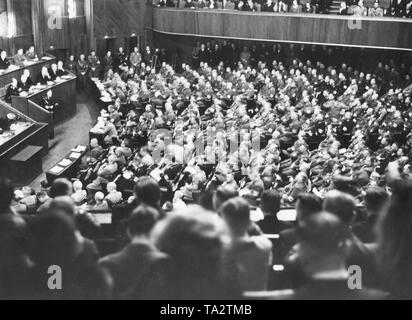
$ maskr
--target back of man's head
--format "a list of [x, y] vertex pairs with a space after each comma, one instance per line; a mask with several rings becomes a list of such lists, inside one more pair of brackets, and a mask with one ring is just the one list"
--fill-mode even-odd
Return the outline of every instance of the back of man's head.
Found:
[[237, 198], [231, 199], [225, 202], [222, 206], [220, 210], [222, 217], [226, 222], [228, 226], [232, 233], [232, 234], [241, 236], [245, 234], [250, 226], [251, 222], [250, 217], [250, 210], [248, 202], [242, 198]]
[[277, 191], [273, 190], [267, 190], [262, 193], [260, 207], [264, 214], [270, 214], [276, 216], [276, 214], [280, 211], [281, 201], [281, 197], [279, 193]]
[[148, 205], [158, 207], [161, 197], [161, 191], [159, 185], [156, 180], [150, 177], [141, 177], [136, 183], [134, 190], [136, 196], [139, 203], [148, 204]]
[[329, 255], [330, 254], [342, 253], [344, 240], [345, 240], [345, 226], [336, 215], [326, 212], [321, 212], [321, 213], [307, 217], [304, 222], [301, 223], [298, 228], [298, 238], [301, 246], [301, 250], [307, 251], [304, 254], [309, 252], [319, 254]]
[[216, 211], [218, 211], [221, 206], [227, 201], [231, 199], [235, 198], [239, 196], [238, 192], [234, 187], [229, 185], [224, 185], [226, 186], [220, 186], [216, 191], [214, 195], [213, 201], [213, 205]]
[[73, 190], [72, 183], [68, 180], [64, 178], [59, 178], [61, 179], [56, 179], [53, 183], [50, 189], [49, 194], [51, 198], [54, 198], [62, 196], [69, 196], [71, 195]]
[[157, 210], [151, 207], [145, 205], [141, 205], [135, 209], [127, 221], [127, 225], [128, 231], [131, 237], [142, 235], [148, 235], [151, 231], [159, 219], [159, 214]]
[[298, 196], [297, 203], [298, 220], [302, 220], [311, 215], [314, 214], [318, 213], [322, 211], [322, 204], [321, 199], [314, 194], [308, 193], [303, 193]]
[[63, 263], [69, 261], [75, 257], [77, 250], [76, 230], [77, 230], [73, 219], [60, 210], [54, 210], [52, 211], [48, 211], [38, 216], [33, 222], [30, 227], [30, 240], [31, 256], [36, 263], [45, 264], [54, 263], [52, 264]]
[[356, 204], [354, 197], [346, 193], [340, 191], [334, 190], [329, 192], [326, 196], [324, 200], [323, 206], [323, 210], [332, 214], [336, 215], [344, 224], [349, 225], [352, 223], [355, 214]]
[[227, 235], [226, 225], [217, 215], [196, 206], [189, 206], [188, 208], [177, 213], [171, 214], [157, 224], [154, 228], [151, 234], [151, 238], [159, 249], [170, 256], [174, 260], [178, 267], [177, 271], [180, 276], [188, 276], [192, 279], [197, 276], [200, 281], [204, 281], [209, 278], [215, 279], [219, 272], [222, 260], [224, 244], [224, 240]]
[[365, 206], [368, 213], [372, 214], [376, 214], [378, 213], [385, 208], [386, 204], [388, 204], [389, 200], [389, 196], [385, 189], [376, 187], [375, 188], [371, 188], [366, 191], [365, 200]]

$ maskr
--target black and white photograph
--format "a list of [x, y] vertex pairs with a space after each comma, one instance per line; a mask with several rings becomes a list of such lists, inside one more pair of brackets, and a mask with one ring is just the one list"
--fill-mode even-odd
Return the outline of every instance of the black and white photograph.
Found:
[[[263, 313], [261, 302], [274, 309], [282, 301], [389, 300], [412, 300], [412, 0], [0, 0], [0, 301], [131, 301], [148, 309], [158, 318], [204, 319], [231, 316], [248, 319]], [[157, 302], [145, 306], [142, 301]]]

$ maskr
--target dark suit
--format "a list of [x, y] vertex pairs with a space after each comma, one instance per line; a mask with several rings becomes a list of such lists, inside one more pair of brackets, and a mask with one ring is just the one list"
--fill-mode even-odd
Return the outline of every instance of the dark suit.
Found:
[[50, 68], [49, 72], [50, 78], [51, 76], [52, 81], [56, 80], [58, 76], [57, 72], [57, 70], [55, 74]]
[[14, 96], [19, 96], [20, 91], [18, 87], [12, 87], [11, 85], [6, 89], [5, 101], [9, 103], [11, 102], [11, 97]]
[[4, 60], [0, 58], [0, 70], [4, 70], [8, 68], [10, 65], [10, 64], [7, 58]]
[[60, 77], [61, 77], [68, 74], [68, 72], [64, 70], [58, 69], [56, 73], [57, 76]]
[[[375, 265], [375, 260], [376, 250], [372, 247], [366, 245], [359, 240], [355, 235], [351, 234], [347, 242], [347, 250], [348, 250], [346, 262], [347, 267], [355, 265], [360, 266], [362, 270], [362, 279], [364, 284], [369, 285], [375, 285], [377, 282], [377, 271]], [[300, 264], [299, 256], [293, 255], [293, 259], [287, 258], [285, 262], [285, 270], [288, 274], [291, 280], [293, 280], [293, 286], [298, 287], [307, 283], [308, 280], [304, 274]]]
[[265, 216], [263, 220], [257, 223], [260, 228], [264, 234], [278, 234], [283, 230], [291, 228], [292, 226], [291, 224], [281, 221], [280, 221], [274, 216], [269, 215]]
[[[128, 245], [121, 251], [115, 254], [103, 258], [99, 261], [100, 266], [108, 270], [112, 277], [114, 282], [114, 298], [124, 298], [132, 292], [136, 295], [139, 295], [139, 288], [142, 282], [147, 280], [153, 265], [166, 261], [167, 256], [159, 251], [149, 242], [145, 242], [135, 242]], [[160, 276], [158, 273], [151, 274], [154, 278]]]
[[18, 88], [22, 91], [28, 91], [30, 89], [31, 85], [31, 82], [30, 84], [28, 80], [24, 83], [20, 81], [18, 84]]
[[37, 80], [37, 83], [39, 83], [43, 85], [45, 85], [48, 83], [46, 82], [53, 81], [51, 77], [44, 76], [41, 74], [40, 74]]

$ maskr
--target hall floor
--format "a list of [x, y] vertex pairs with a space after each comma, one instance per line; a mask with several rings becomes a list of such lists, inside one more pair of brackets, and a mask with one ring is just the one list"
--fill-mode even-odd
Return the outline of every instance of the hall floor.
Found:
[[87, 145], [89, 141], [89, 131], [94, 125], [99, 113], [98, 107], [94, 99], [85, 95], [77, 95], [77, 112], [75, 116], [59, 125], [55, 129], [55, 138], [49, 141], [49, 152], [43, 159], [43, 173], [29, 185], [36, 190], [40, 190], [40, 182], [46, 179], [45, 172], [51, 168], [62, 159], [65, 155], [69, 153], [71, 149], [77, 145]]

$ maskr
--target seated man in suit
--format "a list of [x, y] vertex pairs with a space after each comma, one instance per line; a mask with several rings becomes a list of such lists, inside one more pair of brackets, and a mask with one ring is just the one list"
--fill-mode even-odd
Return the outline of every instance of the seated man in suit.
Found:
[[303, 224], [298, 227], [298, 235], [299, 243], [297, 253], [299, 255], [301, 266], [308, 279], [307, 283], [292, 294], [288, 294], [281, 298], [296, 300], [358, 300], [383, 299], [387, 296], [382, 292], [377, 290], [369, 290], [362, 284], [361, 289], [352, 290], [349, 286], [349, 276], [350, 276], [346, 262], [346, 249], [345, 245], [346, 237], [346, 226], [337, 216], [326, 212], [323, 212], [318, 214], [309, 216]]
[[29, 87], [33, 86], [33, 84], [34, 84], [32, 80], [30, 71], [27, 69], [25, 69], [23, 73], [23, 74], [26, 78], [26, 82]]
[[67, 75], [68, 73], [64, 68], [64, 66], [63, 61], [58, 61], [57, 65], [57, 69], [56, 73], [58, 77], [61, 77]]
[[27, 75], [23, 74], [21, 77], [20, 82], [18, 84], [18, 88], [22, 91], [28, 92], [31, 86], [31, 85], [28, 81]]
[[49, 74], [52, 80], [53, 81], [54, 81], [59, 77], [57, 73], [58, 67], [57, 69], [57, 64], [53, 63], [50, 68], [49, 70]]
[[26, 53], [26, 57], [28, 61], [29, 60], [33, 61], [38, 60], [38, 57], [35, 51], [35, 47], [33, 46], [32, 45]]
[[0, 55], [0, 70], [4, 70], [9, 68], [8, 67], [10, 66], [10, 63], [7, 57], [7, 52], [3, 50]]
[[6, 102], [11, 103], [11, 97], [14, 96], [19, 96], [21, 89], [19, 89], [17, 79], [13, 78], [11, 83], [8, 87], [6, 91], [5, 100]]
[[110, 121], [109, 122], [109, 117], [110, 116], [106, 115], [105, 116], [100, 118], [100, 123], [99, 123], [90, 131], [96, 134], [102, 135], [105, 144], [110, 145], [114, 144], [113, 143], [113, 139], [118, 137], [118, 133], [116, 128], [114, 124]]
[[23, 67], [27, 61], [27, 59], [25, 55], [23, 49], [19, 49], [17, 52], [17, 54], [13, 56], [14, 64], [19, 67]]
[[52, 90], [48, 90], [46, 95], [43, 99], [43, 103], [42, 105], [46, 110], [50, 111], [54, 111], [55, 108], [58, 107], [58, 103], [53, 99], [53, 94]]
[[99, 144], [98, 140], [96, 138], [92, 138], [94, 139], [91, 139], [90, 144], [86, 153], [82, 159], [80, 166], [81, 170], [88, 169], [89, 165], [89, 164], [93, 163], [99, 159], [103, 153], [104, 151], [102, 147]]
[[38, 78], [36, 82], [42, 85], [46, 85], [50, 82], [53, 81], [48, 71], [47, 67], [44, 66], [41, 71], [41, 73]]

